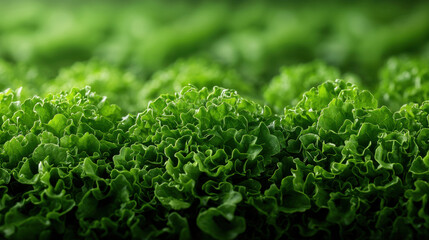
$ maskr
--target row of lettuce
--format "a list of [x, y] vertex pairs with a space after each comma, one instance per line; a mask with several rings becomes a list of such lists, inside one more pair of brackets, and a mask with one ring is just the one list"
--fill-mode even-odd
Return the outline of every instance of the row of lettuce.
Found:
[[[23, 64], [14, 64], [4, 61], [0, 61], [0, 89], [10, 88], [15, 89], [22, 87], [21, 96], [25, 98], [37, 95], [44, 97], [50, 93], [68, 90], [74, 87], [81, 88], [89, 86], [100, 95], [107, 96], [111, 102], [120, 106], [126, 112], [138, 112], [144, 110], [147, 106], [148, 102], [155, 99], [162, 94], [178, 92], [185, 86], [190, 84], [198, 88], [206, 87], [210, 89], [216, 86], [237, 90], [240, 95], [245, 96], [258, 102], [269, 105], [276, 113], [281, 113], [285, 107], [295, 105], [300, 99], [305, 91], [327, 80], [343, 79], [365, 89], [370, 87], [357, 75], [350, 73], [343, 73], [338, 69], [321, 61], [315, 61], [281, 68], [279, 74], [270, 80], [262, 80], [268, 84], [257, 86], [248, 81], [235, 69], [224, 66], [203, 58], [189, 58], [178, 61], [162, 70], [157, 71], [147, 80], [140, 78], [131, 72], [126, 71], [107, 63], [99, 61], [80, 62], [60, 70], [57, 76], [50, 76], [37, 67]], [[402, 57], [391, 57], [378, 71], [378, 77], [372, 81], [377, 82], [374, 93], [381, 105], [385, 105], [394, 111], [399, 109], [402, 105], [411, 102], [420, 103], [429, 98], [429, 58], [423, 57]]]
[[429, 197], [429, 103], [408, 103], [395, 112], [384, 106], [380, 107], [371, 93], [345, 81], [326, 82], [307, 91], [296, 104], [285, 109], [283, 114], [276, 114], [267, 106], [260, 105], [239, 95], [235, 91], [216, 87], [211, 90], [185, 86], [179, 93], [164, 95], [149, 103], [148, 107], [140, 113], [123, 115], [121, 109], [87, 88], [72, 90], [44, 97], [18, 98], [19, 93], [8, 89], [0, 94], [0, 237], [7, 239], [233, 239], [424, 239], [429, 233], [428, 201]]
[[177, 59], [192, 56], [203, 56], [236, 69], [254, 84], [266, 84], [260, 80], [276, 74], [280, 66], [320, 59], [345, 71], [355, 72], [363, 76], [371, 76], [383, 63], [386, 57], [406, 52], [413, 53], [429, 52], [429, 4], [424, 1], [405, 2], [397, 1], [393, 4], [389, 1], [356, 1], [352, 2], [335, 1], [306, 3], [274, 1], [267, 2], [253, 1], [204, 1], [200, 3], [193, 1], [128, 1], [126, 5], [118, 1], [101, 2], [97, 1], [81, 4], [68, 1], [0, 1], [0, 57], [11, 62], [25, 63], [53, 70], [81, 61], [97, 58], [146, 77], [171, 64]]

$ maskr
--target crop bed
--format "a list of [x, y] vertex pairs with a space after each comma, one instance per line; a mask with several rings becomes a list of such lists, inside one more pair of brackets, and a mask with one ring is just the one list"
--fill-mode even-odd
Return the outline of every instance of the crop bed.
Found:
[[216, 240], [253, 239], [429, 239], [429, 7], [428, 3], [417, 1], [410, 5], [400, 2], [380, 1], [374, 4], [367, 1], [344, 3], [337, 1], [309, 4], [252, 1], [220, 2], [167, 1], [145, 2], [92, 1], [84, 4], [45, 1], [0, 1], [0, 239], [14, 240], [29, 239], [212, 239]]

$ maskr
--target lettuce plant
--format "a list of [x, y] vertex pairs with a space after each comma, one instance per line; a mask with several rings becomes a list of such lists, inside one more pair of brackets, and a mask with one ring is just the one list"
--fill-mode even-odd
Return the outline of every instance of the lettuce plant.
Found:
[[0, 164], [0, 235], [7, 239], [158, 239], [382, 239], [421, 239], [429, 235], [429, 219], [426, 208], [429, 193], [428, 176], [429, 103], [405, 105], [396, 113], [384, 106], [380, 107], [371, 93], [352, 84], [339, 80], [326, 82], [309, 90], [295, 106], [285, 109], [284, 115], [274, 115], [269, 107], [257, 104], [238, 95], [235, 91], [216, 87], [211, 90], [187, 86], [174, 95], [162, 95], [150, 103], [144, 112], [122, 116], [119, 108], [87, 89], [76, 89], [43, 98], [36, 97], [16, 102], [14, 92], [10, 90], [0, 93]]
[[429, 99], [429, 58], [395, 57], [394, 58], [390, 58], [379, 72], [380, 78], [379, 87], [377, 91], [377, 95], [381, 103], [397, 111], [401, 106], [412, 102], [420, 104], [424, 101]]
[[303, 93], [312, 88], [328, 80], [333, 80], [343, 78], [356, 84], [360, 81], [357, 78], [349, 74], [345, 75], [341, 74], [337, 68], [327, 65], [323, 62], [319, 61], [315, 61], [309, 63], [285, 67], [281, 68], [281, 73], [270, 82], [264, 92], [264, 100], [278, 112], [282, 112], [285, 106], [294, 106], [301, 98]]
[[100, 95], [107, 96], [110, 100], [112, 102], [118, 105], [127, 112], [135, 112], [144, 109], [144, 108], [137, 96], [142, 84], [132, 73], [124, 71], [112, 65], [95, 60], [85, 62], [79, 62], [67, 68], [62, 68], [54, 80], [45, 82], [43, 90], [39, 90], [40, 94], [46, 94], [54, 92], [66, 91], [73, 88], [82, 88], [89, 85], [93, 91]]
[[0, 92], [8, 88], [17, 89], [23, 87], [20, 92], [20, 96], [24, 98], [30, 97], [36, 94], [41, 94], [41, 87], [44, 83], [50, 74], [43, 69], [37, 67], [31, 66], [24, 64], [13, 64], [1, 59], [0, 60]]
[[226, 68], [214, 62], [201, 58], [191, 58], [187, 59], [179, 60], [170, 66], [162, 70], [155, 72], [151, 79], [143, 85], [144, 86], [140, 92], [140, 101], [147, 103], [162, 94], [172, 94], [179, 91], [184, 87], [189, 84], [193, 85], [198, 88], [206, 87], [211, 89], [216, 86], [237, 90], [240, 94], [248, 95], [251, 94], [253, 90], [251, 85], [245, 82], [235, 70]]
[[287, 151], [295, 157], [296, 167], [294, 171], [294, 187], [303, 191], [310, 198], [312, 206], [295, 226], [301, 231], [299, 238], [304, 234], [311, 237], [320, 236], [344, 239], [378, 239], [382, 238], [395, 239], [408, 239], [423, 238], [429, 234], [428, 227], [429, 221], [424, 209], [428, 192], [426, 186], [427, 175], [425, 161], [427, 153], [426, 134], [428, 108], [426, 102], [422, 106], [410, 104], [394, 114], [385, 106], [379, 108], [374, 97], [368, 91], [361, 91], [351, 84], [336, 82], [327, 82], [307, 92], [295, 108], [285, 110], [284, 124], [293, 137], [288, 140]]
[[[257, 180], [251, 179], [265, 178], [264, 167], [281, 150], [279, 118], [271, 114], [270, 110], [240, 97], [233, 91], [217, 88], [212, 93], [206, 89], [200, 91], [187, 87], [177, 96], [165, 95], [150, 104], [148, 109], [135, 116], [130, 115], [121, 119], [119, 107], [108, 103], [105, 98], [96, 95], [87, 89], [69, 91], [43, 98], [36, 97], [20, 102], [15, 100], [15, 93], [9, 89], [1, 94], [1, 171], [0, 232], [6, 239], [21, 239], [30, 235], [37, 239], [50, 239], [60, 235], [64, 239], [87, 238], [157, 238], [176, 238], [187, 239], [199, 236], [220, 239], [233, 239], [246, 230], [245, 209], [236, 209], [249, 189], [261, 187]], [[230, 222], [230, 229], [226, 231], [217, 231]]]
[[106, 160], [119, 152], [121, 138], [123, 134], [116, 126], [121, 117], [119, 107], [111, 105], [102, 97], [95, 95], [87, 89], [78, 90], [74, 89], [69, 92], [56, 95], [50, 95], [43, 99], [38, 97], [29, 98], [24, 101], [16, 101], [14, 92], [10, 90], [0, 93], [0, 112], [2, 117], [0, 121], [0, 176], [0, 231], [2, 238], [11, 239], [50, 239], [60, 235], [65, 239], [71, 239], [75, 237], [79, 228], [79, 220], [74, 216], [80, 212], [85, 194], [90, 194], [97, 189], [107, 191], [103, 194], [112, 195], [114, 191], [94, 177], [98, 174], [106, 174]]

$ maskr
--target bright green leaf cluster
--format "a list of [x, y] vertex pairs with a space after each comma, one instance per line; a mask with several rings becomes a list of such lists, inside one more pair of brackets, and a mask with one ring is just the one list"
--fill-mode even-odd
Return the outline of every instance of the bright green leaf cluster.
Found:
[[168, 67], [155, 73], [151, 79], [145, 84], [140, 92], [140, 101], [147, 103], [162, 94], [172, 94], [179, 91], [184, 87], [190, 84], [198, 88], [206, 87], [210, 89], [216, 86], [237, 90], [241, 95], [249, 95], [253, 90], [251, 85], [243, 80], [237, 72], [232, 69], [226, 69], [220, 65], [202, 58], [190, 58], [185, 60], [180, 60]]
[[358, 84], [359, 80], [355, 77], [351, 75], [342, 75], [339, 70], [320, 61], [316, 61], [309, 63], [286, 67], [282, 68], [280, 75], [276, 76], [270, 83], [264, 93], [264, 98], [267, 103], [274, 107], [276, 111], [280, 112], [287, 106], [294, 106], [301, 98], [303, 93], [312, 88], [328, 80], [343, 79], [353, 83]]
[[13, 239], [49, 239], [60, 233], [65, 239], [77, 237], [78, 226], [76, 220], [66, 220], [76, 214], [77, 208], [85, 194], [89, 193], [95, 183], [85, 177], [91, 175], [87, 166], [98, 166], [100, 174], [103, 160], [113, 156], [119, 151], [120, 142], [124, 135], [123, 131], [117, 129], [118, 123], [121, 119], [121, 113], [118, 107], [110, 104], [103, 98], [94, 94], [88, 89], [78, 90], [74, 89], [69, 92], [56, 95], [50, 95], [43, 99], [36, 97], [30, 98], [23, 101], [16, 101], [15, 93], [10, 90], [0, 93], [0, 112], [2, 117], [0, 121], [0, 170], [2, 177], [0, 183], [0, 231], [2, 238]]
[[429, 99], [429, 58], [424, 58], [395, 57], [388, 60], [384, 67], [380, 71], [380, 81], [377, 93], [381, 103], [389, 107], [394, 110], [398, 110], [403, 105], [412, 102], [420, 104], [424, 101]]
[[41, 94], [40, 86], [44, 84], [49, 74], [36, 67], [31, 67], [24, 64], [12, 64], [4, 60], [0, 59], [0, 92], [8, 88], [17, 89], [23, 87], [22, 92], [21, 90], [20, 95], [24, 98], [30, 97], [36, 94]]
[[99, 61], [90, 61], [88, 62], [84, 62], [76, 63], [72, 66], [68, 68], [63, 68], [55, 79], [45, 84], [43, 90], [45, 94], [55, 92], [66, 91], [73, 88], [82, 88], [86, 86], [90, 86], [92, 90], [101, 95], [106, 95], [111, 101], [120, 106], [126, 111], [133, 112], [144, 109], [143, 105], [139, 104], [140, 102], [137, 98], [138, 92], [141, 88], [141, 84], [132, 73], [122, 71], [122, 70], [109, 64], [106, 64]]
[[429, 219], [426, 208], [429, 191], [429, 162], [427, 153], [429, 149], [429, 104], [408, 104], [395, 113], [384, 106], [380, 108], [371, 93], [347, 82], [338, 80], [326, 82], [304, 93], [302, 98], [294, 107], [285, 109], [284, 115], [273, 114], [269, 107], [259, 105], [238, 95], [235, 91], [216, 87], [211, 90], [187, 86], [174, 95], [163, 95], [151, 102], [143, 112], [123, 117], [119, 108], [93, 93], [87, 88], [48, 96], [44, 99], [37, 97], [17, 102], [11, 89], [0, 94], [0, 177], [0, 236], [7, 239], [20, 239], [31, 236], [35, 239], [77, 239], [255, 239], [375, 239], [384, 238], [419, 239], [429, 235]]

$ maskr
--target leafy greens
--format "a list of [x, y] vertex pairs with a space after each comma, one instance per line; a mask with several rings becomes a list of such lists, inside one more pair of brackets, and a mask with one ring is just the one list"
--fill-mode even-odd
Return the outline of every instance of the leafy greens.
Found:
[[393, 112], [386, 107], [379, 107], [376, 100], [370, 92], [360, 89], [353, 84], [338, 80], [326, 82], [309, 90], [295, 106], [285, 109], [284, 115], [274, 115], [269, 107], [257, 104], [238, 95], [235, 91], [216, 87], [211, 90], [187, 86], [174, 95], [163, 95], [148, 104], [148, 108], [141, 113], [122, 116], [119, 108], [86, 88], [18, 101], [14, 91], [8, 90], [0, 94], [0, 145], [0, 192], [0, 234], [7, 239], [52, 239], [60, 237], [64, 239], [184, 239], [314, 239], [421, 238], [428, 235], [429, 219], [426, 210], [429, 188], [428, 140], [429, 136], [428, 103], [404, 105], [398, 112]]

